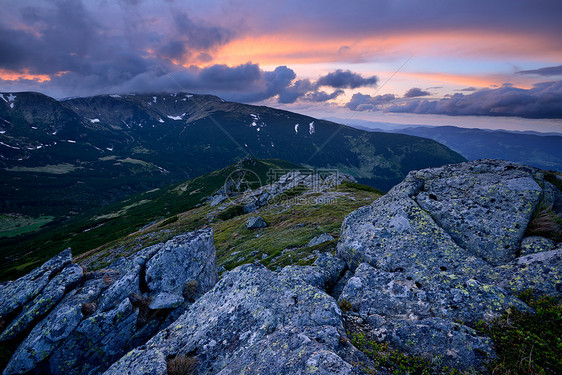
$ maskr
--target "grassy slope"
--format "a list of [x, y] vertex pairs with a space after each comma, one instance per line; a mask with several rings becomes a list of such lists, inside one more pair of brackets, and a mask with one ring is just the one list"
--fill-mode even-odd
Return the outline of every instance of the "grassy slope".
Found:
[[[108, 243], [112, 244], [152, 222], [164, 219], [189, 210], [201, 203], [202, 199], [209, 196], [221, 186], [229, 175], [236, 169], [235, 164], [215, 172], [184, 182], [161, 189], [156, 189], [136, 195], [129, 199], [109, 205], [100, 209], [90, 211], [76, 217], [68, 223], [62, 226], [48, 225], [42, 230], [32, 234], [0, 239], [0, 255], [4, 260], [0, 266], [0, 281], [15, 278], [28, 272], [67, 247], [71, 247], [75, 256]], [[253, 171], [263, 183], [267, 182], [267, 174], [270, 169], [291, 169], [299, 166], [286, 162], [277, 160], [263, 160], [251, 165], [245, 163], [244, 167]], [[193, 223], [190, 228], [197, 227], [198, 223]]]

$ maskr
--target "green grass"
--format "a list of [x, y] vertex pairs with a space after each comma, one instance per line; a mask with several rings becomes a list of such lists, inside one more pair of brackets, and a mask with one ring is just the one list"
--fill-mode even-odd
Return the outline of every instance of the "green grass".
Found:
[[34, 218], [16, 214], [4, 214], [0, 216], [0, 237], [12, 237], [27, 233], [36, 231], [37, 230], [54, 219], [54, 216], [42, 216]]
[[[0, 266], [0, 281], [16, 278], [38, 266], [67, 247], [71, 247], [74, 257], [101, 247], [126, 247], [125, 251], [136, 249], [139, 245], [138, 240], [135, 245], [128, 244], [129, 236], [152, 222], [158, 222], [165, 218], [184, 213], [192, 209], [221, 187], [228, 176], [236, 169], [235, 164], [215, 172], [184, 182], [138, 194], [129, 199], [81, 214], [66, 223], [54, 221], [33, 235], [4, 238], [0, 241], [1, 255], [5, 260]], [[265, 183], [270, 169], [283, 169], [298, 168], [298, 166], [287, 162], [275, 160], [250, 161], [244, 168], [251, 170]], [[202, 227], [206, 211], [200, 218], [181, 220], [172, 224], [173, 229], [172, 234], [176, 234]], [[140, 244], [149, 244], [168, 239], [168, 232], [162, 232], [144, 240]]]
[[516, 309], [507, 310], [498, 318], [490, 322], [480, 322], [477, 328], [494, 340], [496, 352], [499, 358], [491, 364], [490, 371], [496, 374], [506, 375], [527, 374], [562, 374], [562, 302], [552, 297], [535, 297], [532, 291], [526, 291], [518, 297], [534, 309], [537, 313], [522, 312]]

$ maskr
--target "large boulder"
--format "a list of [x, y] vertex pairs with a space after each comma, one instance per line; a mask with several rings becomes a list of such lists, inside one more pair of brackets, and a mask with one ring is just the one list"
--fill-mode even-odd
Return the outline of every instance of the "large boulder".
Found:
[[172, 325], [158, 334], [145, 345], [130, 352], [113, 365], [105, 374], [166, 374], [167, 361], [175, 357], [188, 355], [198, 357], [197, 374], [236, 374], [240, 373], [295, 374], [313, 373], [324, 374], [354, 374], [359, 372], [344, 359], [344, 333], [341, 318], [341, 312], [335, 300], [327, 294], [299, 279], [275, 273], [258, 264], [241, 266], [226, 274], [215, 287], [197, 301]]
[[35, 269], [27, 275], [23, 276], [17, 280], [4, 283], [0, 286], [0, 320], [4, 320], [8, 315], [12, 313], [39, 294], [52, 278], [55, 275], [71, 262], [72, 258], [70, 249], [67, 249], [62, 252], [48, 261], [40, 267]]
[[[84, 275], [83, 268], [70, 262], [70, 251], [65, 251], [29, 275], [3, 286], [0, 297], [9, 300], [2, 293], [11, 291], [18, 294], [17, 303], [8, 303], [7, 316], [8, 324], [0, 336], [0, 340], [10, 340], [17, 347], [4, 371], [5, 375], [30, 373], [73, 374], [96, 374], [104, 371], [114, 361], [130, 350], [144, 343], [160, 330], [166, 327], [182, 314], [191, 303], [215, 284], [217, 279], [216, 254], [213, 242], [213, 232], [210, 228], [177, 236], [167, 242], [151, 246], [116, 261], [107, 269]], [[41, 289], [33, 292], [33, 278], [39, 281]], [[187, 283], [189, 287], [189, 298], [184, 298]], [[30, 332], [24, 337], [23, 332]]]
[[[557, 202], [558, 195], [537, 170], [498, 160], [480, 160], [471, 162], [412, 172], [386, 195], [347, 216], [342, 225], [337, 253], [355, 273], [347, 282], [339, 298], [353, 309], [353, 313], [366, 323], [379, 339], [388, 341], [395, 347], [407, 352], [427, 356], [442, 356], [446, 364], [465, 370], [483, 370], [486, 360], [494, 357], [491, 342], [470, 328], [476, 321], [493, 319], [511, 306], [524, 311], [532, 310], [514, 296], [530, 287], [543, 294], [560, 295], [562, 259], [559, 250], [550, 250], [556, 244], [544, 239], [522, 239], [537, 207], [546, 200]], [[521, 257], [520, 253], [533, 253]]]

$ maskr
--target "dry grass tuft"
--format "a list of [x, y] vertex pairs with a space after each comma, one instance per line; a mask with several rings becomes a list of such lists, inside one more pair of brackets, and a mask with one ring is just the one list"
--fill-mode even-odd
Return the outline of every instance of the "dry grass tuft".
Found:
[[196, 280], [190, 280], [185, 283], [182, 293], [183, 296], [186, 300], [191, 301], [193, 300], [196, 293], [198, 289], [198, 281]]
[[97, 308], [97, 304], [94, 302], [90, 302], [92, 303], [85, 303], [83, 304], [81, 309], [82, 313], [85, 317], [90, 316], [95, 312]]
[[184, 355], [177, 355], [177, 356], [167, 361], [167, 369], [168, 375], [193, 375], [197, 374], [197, 369], [198, 361], [196, 357], [192, 357]]
[[549, 206], [541, 204], [536, 211], [526, 230], [526, 234], [530, 236], [542, 236], [558, 242], [562, 241], [562, 219], [555, 214]]

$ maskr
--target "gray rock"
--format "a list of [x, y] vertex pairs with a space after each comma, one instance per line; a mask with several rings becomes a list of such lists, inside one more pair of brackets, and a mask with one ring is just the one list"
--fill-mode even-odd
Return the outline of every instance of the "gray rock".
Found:
[[251, 217], [247, 220], [246, 224], [246, 228], [249, 229], [256, 229], [263, 228], [267, 227], [267, 224], [261, 216], [257, 216], [259, 217]]
[[308, 371], [323, 374], [348, 374], [354, 371], [338, 351], [343, 333], [340, 311], [335, 300], [323, 292], [297, 279], [274, 273], [259, 265], [245, 265], [232, 270], [221, 279], [214, 288], [198, 300], [175, 322], [167, 329], [159, 333], [144, 346], [130, 352], [113, 365], [104, 374], [166, 374], [166, 358], [180, 354], [197, 353], [199, 374], [216, 374], [253, 373], [260, 372], [266, 374], [302, 374]]
[[[337, 253], [355, 273], [347, 282], [339, 298], [350, 302], [355, 313], [375, 330], [384, 331], [395, 347], [418, 354], [443, 355], [450, 366], [468, 369], [472, 361], [481, 370], [484, 357], [493, 355], [487, 338], [479, 336], [462, 324], [471, 324], [481, 319], [489, 320], [512, 306], [524, 311], [532, 310], [511, 294], [532, 287], [546, 294], [560, 295], [560, 253], [548, 251], [516, 258], [523, 235], [543, 193], [541, 188], [544, 184], [541, 174], [532, 169], [502, 161], [481, 160], [472, 162], [413, 172], [384, 196], [347, 216], [342, 225]], [[473, 349], [485, 356], [474, 357]]]
[[72, 286], [76, 285], [83, 278], [83, 269], [79, 266], [75, 264], [69, 264], [49, 282], [36, 298], [24, 306], [22, 311], [7, 327], [0, 336], [0, 341], [4, 341], [13, 339], [30, 327], [32, 323], [45, 314], [63, 298], [67, 290]]
[[346, 268], [346, 263], [341, 259], [335, 256], [328, 252], [319, 254], [313, 265], [319, 267], [327, 272], [329, 277], [328, 286], [331, 287], [336, 284], [336, 283]]
[[309, 242], [307, 245], [309, 247], [315, 246], [320, 244], [326, 242], [334, 240], [334, 237], [326, 233], [320, 235], [315, 237], [311, 240]]
[[469, 372], [475, 370], [482, 373], [487, 373], [486, 363], [496, 357], [492, 340], [484, 336], [479, 336], [472, 328], [439, 318], [429, 318], [418, 321], [409, 321], [401, 320], [392, 322], [375, 330], [381, 340], [388, 342], [392, 346], [407, 354], [433, 358], [440, 357], [446, 366]]
[[542, 194], [542, 189], [534, 179], [533, 170], [506, 162], [492, 161], [478, 161], [417, 172], [416, 177], [424, 180], [423, 190], [417, 194], [416, 200], [421, 207], [428, 212], [439, 226], [445, 229], [458, 244], [469, 252], [486, 260], [495, 265], [502, 264], [514, 259], [522, 237]]
[[540, 252], [553, 250], [557, 245], [551, 240], [543, 237], [537, 236], [532, 236], [530, 237], [526, 237], [521, 241], [520, 252], [520, 256], [524, 256]]
[[554, 250], [541, 252], [521, 257], [510, 263], [496, 268], [496, 284], [509, 291], [515, 294], [531, 289], [536, 293], [542, 295], [558, 296], [562, 295], [562, 245], [560, 245]]
[[146, 264], [149, 259], [163, 247], [163, 244], [158, 244], [146, 248], [134, 254], [129, 258], [124, 258], [110, 266], [120, 270], [122, 276], [115, 280], [100, 298], [98, 304], [101, 311], [106, 311], [115, 306], [121, 301], [132, 294], [141, 294], [140, 288], [141, 276], [141, 271], [145, 269]]
[[99, 295], [103, 286], [103, 281], [99, 279], [87, 281], [83, 286], [68, 294], [47, 317], [36, 326], [19, 346], [13, 355], [4, 372], [4, 375], [19, 374], [24, 374], [34, 369], [41, 361], [45, 360], [58, 345], [62, 341], [68, 337], [80, 323], [84, 317], [82, 308], [85, 303], [93, 303]]
[[392, 273], [376, 269], [364, 262], [357, 268], [354, 276], [349, 280], [340, 297], [340, 301], [344, 299], [351, 303], [352, 307], [364, 318], [374, 314], [383, 316], [387, 319], [416, 321], [422, 319], [438, 317], [460, 322], [472, 324], [480, 320], [488, 320], [499, 315], [508, 307], [513, 306], [524, 311], [530, 311], [529, 307], [500, 288], [492, 285], [485, 285], [473, 279], [468, 279], [446, 272], [441, 272], [430, 277], [396, 272]]
[[207, 228], [175, 237], [164, 244], [158, 253], [149, 260], [146, 265], [146, 283], [151, 292], [156, 293], [164, 292], [180, 296], [187, 281], [196, 280], [198, 284], [198, 294], [204, 293], [213, 287], [218, 278], [216, 263], [216, 252], [213, 241], [213, 228]]
[[172, 309], [180, 306], [184, 302], [184, 298], [182, 296], [175, 294], [161, 292], [156, 295], [153, 299], [149, 306], [149, 308], [153, 310], [162, 309]]
[[8, 315], [12, 313], [18, 308], [37, 296], [48, 283], [51, 278], [71, 262], [71, 250], [68, 248], [28, 274], [14, 281], [9, 282], [3, 285], [0, 289], [0, 321]]
[[127, 349], [126, 344], [136, 329], [138, 310], [135, 310], [127, 297], [116, 307], [106, 312], [101, 312], [84, 319], [80, 324], [58, 348], [54, 350], [48, 361], [51, 374], [92, 374], [104, 369], [113, 361], [121, 356]]

